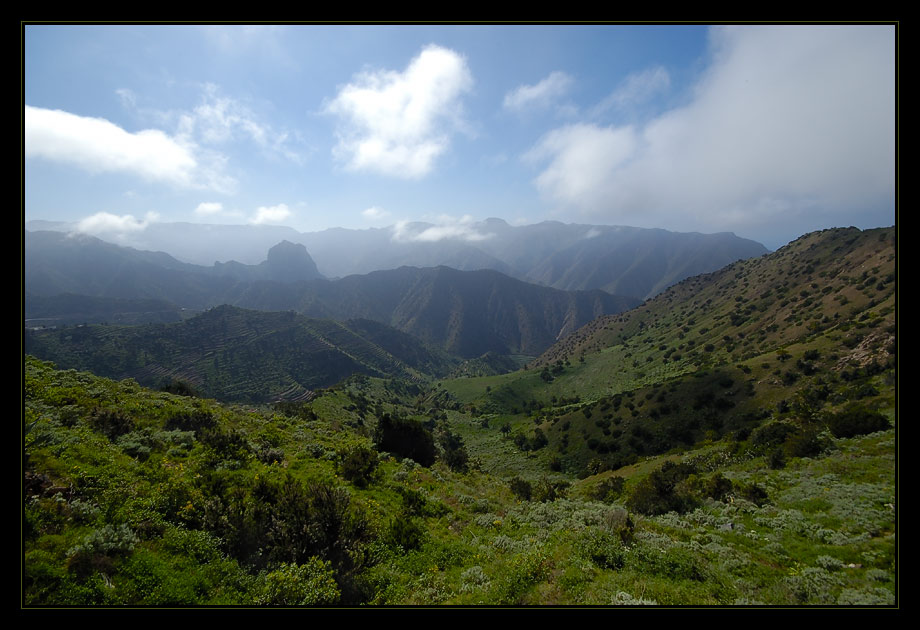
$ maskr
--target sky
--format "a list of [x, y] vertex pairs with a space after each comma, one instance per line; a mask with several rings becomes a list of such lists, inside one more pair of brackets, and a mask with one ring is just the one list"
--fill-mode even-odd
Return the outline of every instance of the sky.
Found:
[[895, 26], [888, 25], [563, 25], [379, 26], [287, 25], [23, 25], [23, 218], [73, 222], [77, 230], [113, 240], [142, 231], [155, 222], [287, 225], [301, 231], [390, 226], [398, 239], [412, 220], [432, 223], [427, 240], [487, 238], [475, 222], [497, 216], [516, 226], [544, 221], [645, 227], [697, 232], [731, 232], [776, 248], [809, 231], [837, 226], [877, 227], [895, 224], [896, 120]]

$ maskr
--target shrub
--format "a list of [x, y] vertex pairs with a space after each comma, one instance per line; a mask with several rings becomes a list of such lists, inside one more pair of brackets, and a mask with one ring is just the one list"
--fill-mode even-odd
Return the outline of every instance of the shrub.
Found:
[[669, 461], [640, 482], [634, 489], [627, 502], [628, 507], [632, 510], [645, 514], [652, 515], [663, 514], [670, 511], [683, 512], [693, 508], [696, 504], [696, 499], [683, 487], [679, 484], [696, 471], [695, 467], [687, 463], [676, 464]]
[[116, 526], [109, 524], [93, 531], [82, 540], [80, 544], [68, 550], [68, 556], [67, 567], [69, 571], [84, 577], [97, 572], [110, 573], [113, 569], [112, 557], [132, 552], [139, 538], [127, 525], [123, 524]]
[[258, 604], [277, 606], [300, 606], [333, 605], [339, 601], [340, 592], [335, 580], [333, 571], [329, 563], [313, 556], [303, 564], [283, 563], [275, 570], [261, 576], [256, 599]]
[[469, 456], [461, 437], [451, 432], [448, 428], [444, 428], [438, 435], [438, 444], [442, 450], [442, 457], [445, 463], [453, 470], [457, 472], [465, 472], [468, 467]]
[[731, 494], [733, 490], [733, 486], [732, 482], [720, 473], [716, 473], [704, 482], [703, 489], [705, 496], [721, 501], [727, 496]]
[[194, 431], [197, 433], [214, 428], [217, 424], [211, 412], [200, 410], [188, 412], [179, 412], [172, 414], [167, 418], [166, 425], [167, 430]]
[[592, 499], [607, 503], [611, 503], [619, 497], [624, 489], [625, 479], [620, 476], [613, 476], [602, 481], [593, 488], [590, 494]]
[[771, 422], [755, 429], [751, 436], [751, 441], [753, 445], [766, 447], [775, 446], [784, 443], [788, 436], [794, 434], [797, 429], [794, 424], [787, 422]]
[[396, 518], [391, 522], [387, 538], [390, 545], [401, 548], [402, 550], [407, 551], [420, 548], [424, 540], [425, 534], [425, 529], [415, 519], [405, 516], [401, 516]]
[[531, 500], [532, 496], [532, 485], [527, 481], [518, 476], [516, 476], [510, 480], [509, 485], [513, 494], [522, 500]]
[[430, 466], [434, 463], [436, 455], [434, 440], [431, 433], [420, 423], [409, 419], [394, 417], [385, 412], [378, 420], [374, 436], [374, 440], [378, 450], [391, 452], [403, 457], [409, 458], [426, 467]]
[[563, 497], [569, 485], [568, 482], [553, 482], [543, 476], [533, 488], [533, 499], [540, 502], [550, 502]]
[[365, 446], [358, 446], [345, 453], [341, 465], [342, 476], [347, 480], [362, 488], [367, 486], [372, 480], [378, 464], [378, 455], [376, 451]]
[[575, 545], [577, 553], [589, 560], [598, 567], [604, 569], [621, 569], [625, 563], [625, 553], [621, 539], [618, 535], [597, 527], [590, 527], [580, 535]]
[[842, 411], [827, 417], [827, 426], [836, 438], [847, 438], [889, 429], [890, 424], [887, 418], [882, 414], [859, 405], [851, 405]]
[[134, 430], [134, 421], [120, 411], [116, 410], [102, 410], [98, 409], [93, 412], [90, 422], [93, 429], [102, 433], [112, 441]]

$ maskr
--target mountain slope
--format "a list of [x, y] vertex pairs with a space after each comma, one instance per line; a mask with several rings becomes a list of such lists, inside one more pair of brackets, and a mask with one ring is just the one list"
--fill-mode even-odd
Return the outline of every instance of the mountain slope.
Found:
[[309, 396], [312, 390], [329, 386], [355, 373], [416, 379], [425, 374], [441, 374], [457, 364], [444, 354], [427, 348], [404, 333], [358, 321], [353, 331], [348, 325], [326, 320], [313, 320], [288, 312], [265, 313], [224, 306], [177, 324], [128, 327], [112, 326], [84, 326], [26, 333], [25, 351], [68, 368], [88, 369], [98, 374], [115, 378], [133, 378], [142, 384], [156, 386], [178, 380], [185, 382], [203, 394], [224, 400], [267, 401], [280, 399], [295, 400]]
[[627, 313], [599, 318], [550, 348], [526, 370], [512, 374], [444, 382], [444, 391], [461, 404], [487, 414], [523, 414], [533, 422], [521, 422], [521, 445], [543, 443], [542, 460], [578, 474], [621, 468], [641, 458], [728, 435], [747, 436], [766, 421], [777, 422], [799, 444], [782, 447], [797, 453], [838, 415], [853, 407], [888, 414], [893, 413], [896, 357], [896, 316], [895, 234], [893, 228], [862, 231], [850, 227], [809, 234], [766, 257], [735, 263], [715, 273], [688, 279]]
[[279, 286], [254, 285], [248, 293], [235, 297], [235, 303], [250, 308], [292, 308], [309, 316], [338, 319], [365, 318], [385, 323], [466, 358], [476, 357], [490, 351], [506, 354], [520, 353], [534, 355], [587, 322], [602, 314], [620, 312], [636, 305], [636, 300], [611, 295], [601, 291], [569, 292], [529, 284], [490, 270], [460, 272], [446, 267], [423, 269], [405, 267], [361, 276], [350, 276], [334, 282], [318, 282], [300, 286], [299, 292], [284, 295]]

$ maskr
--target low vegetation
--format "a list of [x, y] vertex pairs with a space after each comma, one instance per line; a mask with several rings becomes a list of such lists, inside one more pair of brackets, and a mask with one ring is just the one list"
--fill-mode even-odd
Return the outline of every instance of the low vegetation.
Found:
[[[158, 391], [25, 357], [23, 432], [23, 605], [173, 605], [331, 606], [368, 604], [813, 605], [897, 606], [896, 357], [892, 230], [841, 230], [805, 236], [777, 253], [678, 286], [628, 314], [600, 320], [520, 371], [430, 381], [356, 374], [307, 398], [265, 404], [217, 402], [173, 381]], [[485, 372], [492, 359], [466, 366]]]

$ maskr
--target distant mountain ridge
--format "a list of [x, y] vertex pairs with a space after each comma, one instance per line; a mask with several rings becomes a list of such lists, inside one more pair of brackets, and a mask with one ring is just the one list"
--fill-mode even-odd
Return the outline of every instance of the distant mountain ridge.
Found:
[[613, 295], [599, 290], [571, 292], [530, 284], [492, 270], [458, 271], [447, 267], [425, 268], [405, 267], [330, 281], [315, 276], [316, 269], [303, 245], [284, 242], [270, 249], [268, 260], [259, 265], [223, 264], [205, 267], [183, 263], [162, 252], [147, 252], [113, 245], [88, 236], [73, 237], [57, 232], [26, 232], [25, 280], [27, 317], [32, 309], [32, 298], [67, 293], [106, 298], [165, 300], [185, 309], [201, 310], [223, 304], [268, 311], [296, 311], [310, 317], [343, 320], [362, 318], [384, 323], [468, 359], [486, 353], [538, 355], [554, 342], [600, 315], [622, 312], [638, 304], [638, 299]]
[[[135, 248], [166, 251], [178, 259], [205, 265], [233, 259], [252, 265], [263, 260], [265, 250], [282, 240], [304, 245], [315, 261], [319, 272], [328, 277], [339, 277], [407, 266], [424, 267], [448, 266], [460, 270], [492, 269], [526, 281], [565, 290], [594, 289], [645, 299], [686, 277], [711, 272], [737, 260], [759, 256], [769, 252], [762, 244], [727, 233], [709, 234], [672, 232], [659, 229], [549, 222], [513, 227], [503, 220], [492, 218], [481, 222], [465, 224], [450, 237], [433, 224], [417, 222], [363, 230], [336, 228], [305, 234], [283, 226], [210, 225], [185, 223], [155, 223], [131, 237]], [[67, 231], [74, 227], [63, 223], [33, 221], [26, 224], [27, 229]]]

